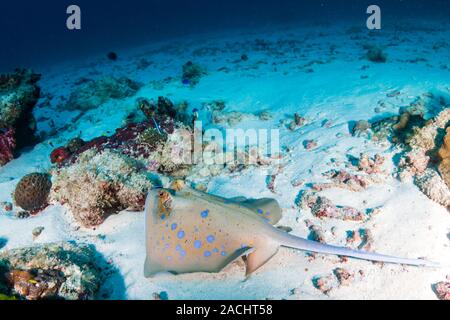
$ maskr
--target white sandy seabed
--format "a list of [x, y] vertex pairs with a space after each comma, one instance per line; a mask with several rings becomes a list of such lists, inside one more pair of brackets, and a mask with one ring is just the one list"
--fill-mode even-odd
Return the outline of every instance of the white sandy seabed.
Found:
[[[25, 174], [50, 168], [49, 155], [54, 146], [60, 146], [80, 132], [83, 139], [87, 140], [102, 134], [110, 134], [121, 125], [126, 114], [135, 107], [135, 98], [142, 96], [151, 98], [163, 95], [177, 101], [187, 100], [191, 108], [200, 107], [202, 103], [219, 99], [226, 101], [226, 111], [256, 113], [266, 109], [273, 115], [270, 121], [243, 121], [233, 126], [237, 128], [271, 127], [280, 129], [281, 145], [292, 150], [284, 159], [285, 168], [278, 178], [274, 195], [266, 186], [266, 171], [258, 168], [250, 169], [239, 175], [214, 177], [209, 183], [208, 191], [222, 196], [275, 197], [283, 207], [283, 218], [279, 225], [292, 227], [292, 234], [306, 237], [309, 232], [305, 222], [306, 218], [321, 227], [328, 243], [345, 246], [346, 230], [370, 229], [373, 236], [372, 251], [403, 257], [423, 257], [450, 265], [450, 216], [445, 208], [431, 201], [411, 183], [402, 183], [389, 175], [383, 183], [373, 185], [363, 192], [332, 189], [322, 193], [335, 203], [360, 209], [380, 207], [382, 211], [365, 223], [316, 218], [294, 205], [301, 188], [292, 186], [291, 179], [302, 179], [307, 182], [320, 182], [322, 172], [336, 168], [331, 158], [345, 163], [348, 155], [358, 156], [362, 152], [370, 154], [380, 153], [388, 159], [388, 167], [393, 167], [393, 149], [361, 138], [351, 137], [348, 126], [349, 121], [397, 115], [400, 107], [409, 105], [416, 97], [428, 92], [450, 96], [450, 26], [425, 24], [420, 27], [398, 29], [369, 36], [367, 30], [354, 34], [345, 33], [346, 28], [310, 27], [289, 27], [242, 34], [218, 34], [154, 44], [119, 53], [119, 60], [114, 63], [101, 56], [76, 64], [59, 65], [37, 71], [44, 75], [40, 83], [43, 93], [42, 101], [49, 101], [49, 105], [36, 109], [36, 118], [51, 119], [59, 128], [75, 119], [78, 113], [59, 110], [79, 78], [110, 74], [126, 76], [146, 84], [134, 97], [119, 101], [110, 101], [85, 114], [72, 127], [41, 143], [0, 169], [0, 201], [11, 201], [11, 193], [19, 179]], [[92, 243], [120, 272], [105, 283], [106, 297], [114, 299], [151, 299], [154, 292], [166, 291], [170, 299], [437, 299], [431, 284], [445, 280], [450, 268], [433, 269], [374, 263], [352, 259], [342, 262], [338, 257], [317, 255], [313, 260], [303, 252], [283, 248], [265, 265], [245, 281], [243, 263], [232, 264], [219, 274], [160, 275], [152, 279], [145, 279], [143, 275], [145, 253], [143, 213], [125, 212], [110, 217], [96, 230], [78, 229], [66, 207], [51, 204], [43, 213], [23, 221], [7, 213], [0, 214], [0, 237], [6, 240], [6, 249], [41, 243], [68, 240]], [[349, 286], [336, 286], [326, 296], [312, 285], [314, 276], [327, 276], [338, 266], [357, 274]], [[209, 72], [195, 88], [183, 86], [180, 80], [181, 65], [190, 59], [206, 67]], [[366, 60], [361, 44], [367, 42], [383, 45], [388, 56], [388, 63], [373, 63]], [[252, 45], [257, 38], [269, 41], [294, 40], [291, 50], [264, 51]], [[295, 111], [308, 118], [308, 125], [293, 133], [279, 122], [291, 117]], [[318, 148], [306, 151], [301, 142], [309, 139], [317, 140]], [[146, 70], [138, 70], [135, 65], [144, 57], [153, 63]], [[150, 83], [170, 76], [175, 78], [159, 89]], [[45, 226], [43, 233], [33, 242], [32, 231], [37, 226]], [[39, 131], [48, 130], [48, 121], [37, 122]], [[375, 108], [381, 101], [386, 105], [381, 113], [376, 113]], [[386, 94], [397, 89], [401, 93], [391, 98]], [[332, 121], [331, 127], [321, 126], [325, 118]], [[249, 60], [237, 62], [243, 53], [248, 54]], [[442, 49], [432, 49], [435, 43], [445, 43]], [[192, 55], [200, 47], [203, 54]], [[228, 72], [216, 71], [227, 66]]]

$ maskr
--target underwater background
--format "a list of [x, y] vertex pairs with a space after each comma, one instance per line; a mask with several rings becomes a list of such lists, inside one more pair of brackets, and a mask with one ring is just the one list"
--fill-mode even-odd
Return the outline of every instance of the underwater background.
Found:
[[[326, 0], [322, 1], [310, 0], [282, 0], [278, 1], [264, 0], [228, 1], [214, 0], [179, 1], [175, 0], [121, 0], [113, 1], [101, 0], [57, 1], [47, 0], [33, 1], [19, 0], [17, 1], [3, 1], [0, 5], [0, 36], [2, 40], [2, 49], [0, 53], [0, 70], [4, 71], [20, 65], [31, 67], [57, 61], [72, 59], [103, 51], [119, 50], [128, 46], [164, 39], [207, 33], [213, 31], [231, 32], [240, 30], [265, 27], [269, 29], [277, 25], [293, 24], [334, 24], [339, 28], [356, 23], [364, 24], [366, 17], [365, 12], [368, 5], [375, 4], [382, 7], [383, 21], [395, 21], [399, 19], [410, 19], [416, 21], [431, 19], [439, 20], [450, 18], [450, 2], [443, 0], [422, 1], [418, 0], [381, 0], [377, 1], [359, 0]], [[74, 32], [65, 29], [66, 9], [71, 4], [78, 4], [82, 10], [82, 30]]]
[[[359, 1], [341, 0], [219, 1], [129, 0], [29, 1], [20, 0], [0, 2], [0, 299], [201, 299], [450, 299], [450, 254], [450, 2], [409, 0]], [[246, 280], [246, 262], [240, 258], [216, 273], [199, 272], [177, 275], [163, 273], [147, 279], [143, 273], [146, 256], [145, 199], [153, 187], [188, 188], [233, 200], [269, 198], [281, 208], [264, 220], [283, 232], [316, 242], [406, 258], [441, 262], [443, 268], [424, 268], [367, 261], [281, 248]], [[183, 258], [199, 252], [197, 272], [209, 258], [219, 258], [243, 251], [216, 246], [218, 233], [208, 233], [202, 241], [185, 227], [182, 212], [175, 212], [176, 222], [156, 225], [163, 234], [155, 246], [163, 260], [176, 261], [180, 270], [191, 270]], [[177, 162], [192, 145], [195, 121], [201, 121], [205, 138], [214, 131], [218, 141], [205, 140], [197, 146], [202, 156], [218, 144], [229, 163]], [[221, 149], [219, 138], [232, 132], [245, 139], [246, 133], [269, 133], [280, 147], [268, 150], [265, 134]], [[66, 8], [73, 3], [81, 7], [81, 30], [66, 29]], [[381, 8], [381, 30], [368, 30], [366, 8], [374, 3]], [[259, 235], [256, 228], [232, 228], [229, 238], [239, 244], [240, 235]], [[167, 192], [160, 208], [171, 212], [172, 197]], [[208, 208], [199, 210], [195, 218], [214, 218]], [[204, 196], [207, 205], [215, 198]], [[234, 211], [225, 205], [224, 213]], [[265, 212], [258, 208], [256, 218]]]

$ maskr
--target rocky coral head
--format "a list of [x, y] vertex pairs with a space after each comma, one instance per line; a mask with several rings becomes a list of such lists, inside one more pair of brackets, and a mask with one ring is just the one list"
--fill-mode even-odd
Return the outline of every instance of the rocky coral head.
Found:
[[52, 199], [68, 206], [73, 214], [76, 221], [85, 227], [93, 227], [102, 223], [109, 215], [114, 214], [126, 209], [141, 211], [144, 205], [146, 195], [152, 184], [149, 177], [144, 170], [139, 161], [113, 150], [106, 149], [101, 152], [94, 150], [89, 150], [80, 155], [76, 161], [60, 168], [54, 172], [54, 181], [51, 194]]
[[49, 175], [45, 173], [32, 173], [25, 176], [21, 179], [17, 185], [13, 194], [14, 201], [17, 205], [23, 209], [28, 211], [35, 212], [44, 208], [48, 203], [48, 198], [50, 191], [52, 185], [51, 180]]
[[36, 246], [15, 249], [0, 253], [0, 301], [2, 296], [14, 299], [39, 300], [46, 299], [60, 299], [75, 300], [94, 299], [99, 290], [104, 277], [101, 270], [107, 265], [91, 245], [70, 243], [50, 243]]

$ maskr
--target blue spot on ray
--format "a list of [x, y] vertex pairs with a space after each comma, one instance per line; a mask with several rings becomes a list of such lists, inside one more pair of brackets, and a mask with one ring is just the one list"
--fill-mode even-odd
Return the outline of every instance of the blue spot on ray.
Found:
[[204, 252], [204, 257], [210, 257], [211, 256], [211, 252], [207, 250], [207, 251]]
[[200, 240], [195, 240], [194, 243], [194, 247], [198, 249], [200, 249], [202, 245]]
[[218, 248], [214, 248], [213, 251], [214, 253], [218, 253], [219, 252]]
[[205, 210], [201, 212], [201, 217], [204, 218], [208, 217], [209, 211], [210, 210]]
[[177, 233], [177, 237], [180, 239], [184, 238], [185, 234], [186, 233], [182, 230], [181, 230]]
[[175, 230], [177, 228], [177, 224], [175, 223], [174, 222], [171, 226], [171, 230]]
[[228, 254], [224, 251], [222, 251], [221, 254], [222, 256], [226, 256]]
[[257, 211], [258, 214], [263, 214], [263, 210], [259, 209]]
[[206, 239], [208, 243], [213, 243], [215, 241], [215, 237], [212, 235], [208, 235]]

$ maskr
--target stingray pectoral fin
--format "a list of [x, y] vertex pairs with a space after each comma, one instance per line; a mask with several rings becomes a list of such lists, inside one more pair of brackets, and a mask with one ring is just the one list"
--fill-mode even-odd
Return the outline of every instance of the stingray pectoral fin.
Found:
[[263, 265], [269, 260], [278, 252], [279, 246], [278, 244], [272, 244], [274, 245], [269, 245], [262, 248], [259, 248], [247, 256], [246, 263], [246, 276], [249, 276], [255, 271]]
[[144, 268], [144, 276], [147, 278], [151, 277], [159, 273], [164, 271], [164, 269], [162, 268], [157, 264], [151, 261], [149, 257], [147, 256], [145, 261]]
[[274, 199], [266, 198], [260, 199], [249, 199], [240, 203], [246, 207], [253, 211], [256, 215], [261, 217], [271, 224], [274, 225], [279, 222], [282, 217], [282, 213], [281, 208], [278, 202]]
[[237, 197], [234, 197], [229, 199], [230, 201], [235, 202], [241, 202], [241, 203], [246, 201], [249, 200], [245, 197], [241, 196]]
[[255, 250], [254, 248], [250, 247], [244, 247], [237, 250], [231, 255], [224, 260], [224, 261], [219, 264], [217, 268], [214, 272], [218, 272], [222, 271], [225, 267], [243, 256], [247, 256], [252, 254]]

